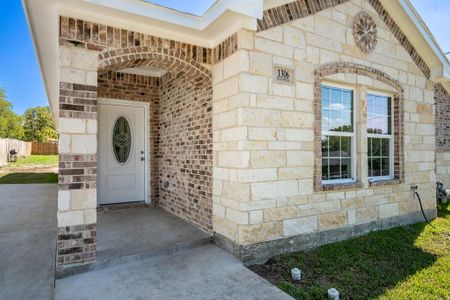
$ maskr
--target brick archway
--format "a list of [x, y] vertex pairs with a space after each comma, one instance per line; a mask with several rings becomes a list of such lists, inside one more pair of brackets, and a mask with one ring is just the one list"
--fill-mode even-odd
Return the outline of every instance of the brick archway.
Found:
[[321, 191], [325, 188], [322, 184], [322, 171], [321, 167], [322, 155], [321, 147], [322, 125], [322, 104], [321, 89], [322, 79], [327, 76], [342, 73], [350, 73], [367, 77], [379, 81], [392, 87], [396, 92], [393, 99], [395, 123], [394, 132], [396, 137], [394, 147], [394, 177], [402, 183], [404, 178], [403, 155], [403, 138], [404, 134], [403, 115], [404, 90], [400, 82], [382, 71], [365, 65], [348, 62], [335, 62], [318, 66], [315, 71], [314, 94], [314, 99], [315, 119], [314, 124], [315, 146], [315, 150], [314, 191]]
[[197, 86], [210, 86], [212, 83], [212, 78], [211, 71], [204, 66], [188, 56], [182, 51], [178, 49], [156, 48], [137, 46], [139, 47], [133, 47], [111, 50], [106, 50], [100, 53], [100, 62], [98, 71], [102, 73], [110, 71], [115, 71], [119, 69], [148, 66], [165, 69], [172, 75], [181, 76], [192, 81]]

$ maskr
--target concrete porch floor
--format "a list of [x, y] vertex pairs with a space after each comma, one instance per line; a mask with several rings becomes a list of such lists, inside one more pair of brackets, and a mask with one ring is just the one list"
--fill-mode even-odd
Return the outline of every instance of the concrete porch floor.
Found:
[[120, 210], [99, 212], [97, 226], [97, 263], [105, 263], [113, 261], [126, 262], [136, 258], [140, 259], [161, 254], [175, 253], [178, 249], [182, 249], [190, 248], [210, 242], [212, 238], [209, 234], [158, 207], [139, 207]]

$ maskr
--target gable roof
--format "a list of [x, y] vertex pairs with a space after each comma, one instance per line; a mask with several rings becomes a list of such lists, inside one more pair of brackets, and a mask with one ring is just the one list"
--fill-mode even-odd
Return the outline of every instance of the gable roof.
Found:
[[[36, 52], [48, 95], [51, 104], [57, 103], [59, 86], [59, 59], [58, 24], [59, 16], [63, 15], [95, 22], [162, 37], [170, 37], [176, 40], [210, 48], [214, 47], [241, 28], [257, 31], [261, 21], [270, 9], [281, 6], [288, 6], [301, 1], [285, 0], [217, 0], [203, 16], [196, 16], [139, 0], [22, 0], [32, 36]], [[434, 38], [423, 21], [408, 0], [367, 0], [380, 2], [383, 8], [392, 19], [410, 43], [413, 48], [429, 70], [429, 76], [432, 81], [440, 82], [450, 93], [450, 64]], [[300, 0], [307, 3], [310, 9], [321, 3], [343, 3], [349, 0], [333, 0], [329, 1], [309, 0]], [[53, 104], [54, 112], [58, 111]]]

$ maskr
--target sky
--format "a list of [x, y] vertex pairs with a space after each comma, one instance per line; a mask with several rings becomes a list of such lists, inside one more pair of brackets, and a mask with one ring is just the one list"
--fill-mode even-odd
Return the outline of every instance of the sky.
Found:
[[[42, 105], [47, 105], [48, 101], [29, 32], [28, 26], [22, 9], [20, 0], [0, 0], [0, 42], [0, 86], [6, 90], [7, 98], [12, 103], [14, 111], [22, 115], [27, 108]], [[450, 0], [410, 0], [423, 18], [444, 52], [450, 52]], [[150, 0], [152, 2], [198, 15], [202, 15], [215, 0], [197, 0], [193, 1], [179, 0]]]

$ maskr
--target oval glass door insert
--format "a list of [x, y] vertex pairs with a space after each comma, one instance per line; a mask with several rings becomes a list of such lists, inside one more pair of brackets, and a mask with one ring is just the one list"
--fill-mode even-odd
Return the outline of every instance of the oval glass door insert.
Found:
[[113, 133], [113, 148], [116, 160], [121, 164], [125, 164], [127, 162], [131, 152], [131, 140], [132, 138], [131, 133], [131, 129], [130, 125], [128, 121], [125, 117], [119, 117], [116, 122], [114, 126]]

